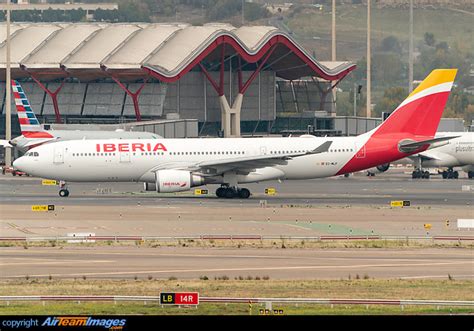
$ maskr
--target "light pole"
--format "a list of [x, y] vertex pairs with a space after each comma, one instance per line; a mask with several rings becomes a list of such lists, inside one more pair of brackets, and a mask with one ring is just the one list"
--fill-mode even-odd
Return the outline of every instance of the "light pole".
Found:
[[413, 90], [413, 39], [413, 0], [410, 0], [409, 20], [409, 71], [408, 75], [409, 83], [409, 92], [410, 94]]
[[[6, 41], [6, 88], [5, 111], [5, 138], [7, 141], [11, 141], [11, 85], [10, 47], [10, 0], [7, 0], [6, 18], [7, 24], [6, 28], [7, 32]], [[5, 147], [5, 166], [9, 167], [12, 163], [12, 152], [10, 147]]]
[[357, 115], [356, 106], [357, 100], [356, 102], [357, 95], [356, 88], [357, 90], [357, 85], [358, 84], [354, 83], [353, 92], [353, 103], [354, 117], [358, 116]]
[[371, 117], [371, 20], [371, 1], [367, 0], [367, 109], [367, 118]]
[[244, 25], [244, 6], [245, 0], [242, 0], [242, 25]]
[[332, 61], [336, 61], [336, 0], [332, 0]]

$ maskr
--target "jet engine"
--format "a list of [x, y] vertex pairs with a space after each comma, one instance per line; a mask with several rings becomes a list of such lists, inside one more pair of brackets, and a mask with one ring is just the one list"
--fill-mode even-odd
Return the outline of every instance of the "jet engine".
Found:
[[147, 191], [156, 191], [156, 184], [154, 183], [150, 183], [146, 182], [142, 184], [144, 184], [144, 190]]
[[180, 170], [160, 170], [155, 173], [156, 184], [154, 188], [160, 193], [170, 193], [175, 192], [186, 191], [195, 186], [199, 186], [204, 184], [204, 179], [202, 176], [196, 175], [188, 171]]
[[375, 167], [371, 168], [367, 170], [368, 175], [372, 176], [376, 174], [377, 173], [382, 173], [386, 171], [390, 168], [390, 163], [385, 163], [387, 164], [382, 164]]

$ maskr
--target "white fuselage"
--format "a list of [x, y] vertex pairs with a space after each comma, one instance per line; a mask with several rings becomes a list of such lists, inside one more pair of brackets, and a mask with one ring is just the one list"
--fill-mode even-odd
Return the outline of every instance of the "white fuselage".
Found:
[[30, 137], [22, 135], [11, 140], [11, 144], [20, 150], [25, 151], [32, 147], [40, 145], [44, 143], [73, 140], [92, 139], [158, 139], [163, 138], [155, 133], [140, 131], [110, 131], [76, 130], [52, 130], [39, 132], [38, 134], [44, 133], [44, 137]]
[[[358, 148], [364, 144], [369, 137], [365, 135], [355, 137], [334, 137], [320, 138], [312, 136], [293, 138], [234, 138], [222, 139], [216, 138], [140, 140], [90, 140], [59, 142], [40, 146], [34, 149], [36, 156], [25, 156], [28, 162], [27, 166], [21, 159], [17, 160], [17, 166], [33, 176], [74, 182], [105, 181], [118, 181], [155, 182], [155, 171], [163, 168], [185, 168], [205, 161], [234, 159], [263, 155], [274, 155], [312, 151], [326, 141], [333, 141], [328, 152], [301, 156], [282, 161], [281, 164], [237, 173], [239, 183], [254, 182], [275, 179], [304, 179], [333, 176], [354, 156]], [[218, 176], [212, 182], [219, 183], [223, 179]]]
[[[436, 137], [461, 135], [460, 137], [447, 141], [446, 144], [440, 147], [431, 149], [420, 154], [421, 156], [426, 155], [426, 159], [422, 159], [421, 163], [422, 167], [461, 167], [474, 165], [474, 132], [466, 132], [462, 133], [458, 132], [444, 132], [436, 134]], [[410, 158], [417, 157], [415, 155]]]

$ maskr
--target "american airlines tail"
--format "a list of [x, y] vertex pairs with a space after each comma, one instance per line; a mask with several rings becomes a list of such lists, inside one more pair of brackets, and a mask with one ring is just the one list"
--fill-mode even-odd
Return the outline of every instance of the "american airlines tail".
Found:
[[34, 113], [23, 89], [18, 81], [12, 80], [11, 82], [15, 103], [20, 125], [21, 131], [23, 135], [31, 133], [36, 132], [44, 131]]
[[45, 139], [49, 140], [50, 139], [55, 138], [43, 129], [31, 107], [30, 103], [22, 87], [18, 81], [12, 80], [11, 82], [12, 86], [12, 90], [14, 97], [20, 127], [23, 137], [33, 140], [27, 145], [31, 147], [44, 142]]
[[[357, 143], [358, 149], [356, 154], [337, 174], [344, 174], [366, 168], [370, 168], [371, 164], [384, 164], [403, 157], [409, 153], [422, 151], [427, 149], [429, 145], [438, 141], [451, 139], [451, 137], [443, 138], [434, 138], [438, 126], [458, 69], [438, 69], [432, 71], [428, 77], [400, 104], [382, 124], [373, 130], [358, 137]], [[386, 146], [392, 146], [391, 150], [387, 153]]]

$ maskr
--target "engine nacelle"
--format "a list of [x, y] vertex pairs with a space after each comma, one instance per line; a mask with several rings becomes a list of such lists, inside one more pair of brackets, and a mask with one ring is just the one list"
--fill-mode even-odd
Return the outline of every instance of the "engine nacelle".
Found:
[[390, 163], [385, 163], [387, 164], [382, 164], [372, 168], [371, 168], [366, 171], [370, 174], [382, 173], [387, 171], [390, 167]]
[[156, 191], [160, 193], [171, 193], [175, 192], [186, 191], [195, 186], [199, 186], [204, 184], [204, 178], [201, 176], [192, 174], [191, 172], [182, 170], [160, 170], [155, 173], [156, 185]]
[[146, 182], [142, 184], [144, 184], [144, 190], [147, 191], [156, 191], [156, 184], [154, 183], [150, 183]]

